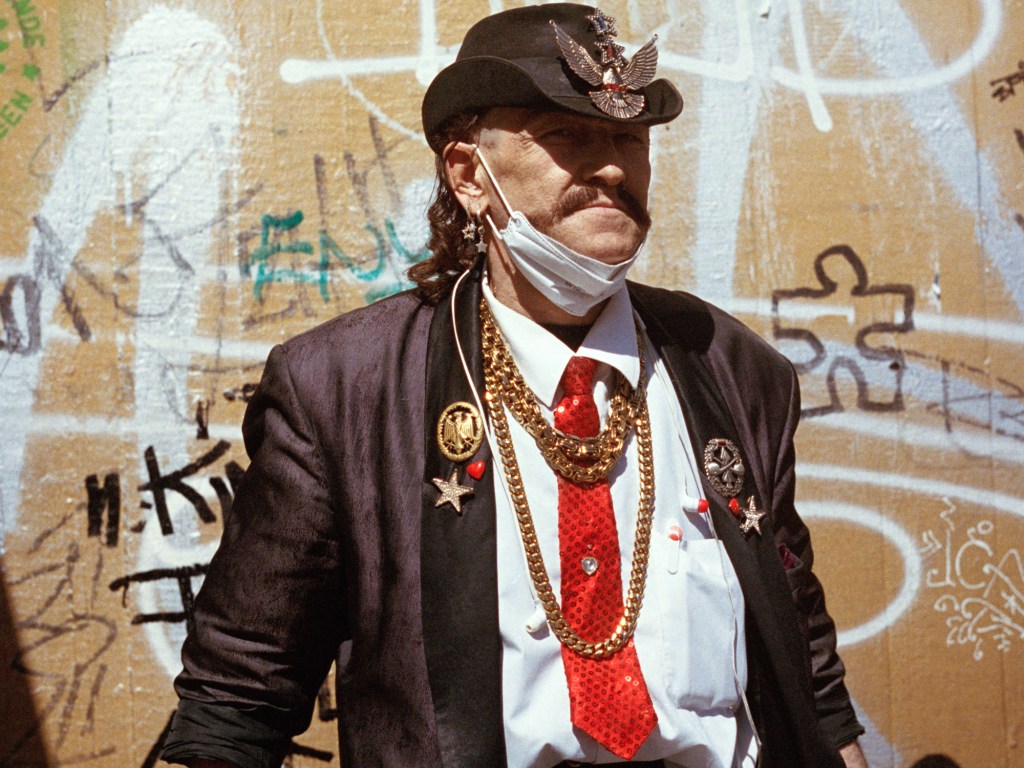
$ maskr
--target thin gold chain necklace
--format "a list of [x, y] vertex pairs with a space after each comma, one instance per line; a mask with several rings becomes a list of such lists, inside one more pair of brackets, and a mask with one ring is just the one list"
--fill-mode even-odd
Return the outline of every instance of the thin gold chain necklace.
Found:
[[[503, 404], [499, 369], [496, 364], [492, 337], [484, 332], [482, 341], [486, 400], [500, 457], [523, 543], [530, 575], [552, 631], [562, 644], [579, 654], [591, 658], [607, 658], [623, 648], [634, 632], [643, 600], [647, 574], [654, 505], [654, 477], [649, 414], [645, 396], [640, 398], [636, 429], [639, 459], [640, 495], [634, 539], [634, 549], [627, 597], [621, 618], [610, 636], [596, 643], [585, 641], [564, 617], [550, 583], [530, 511]], [[490, 313], [482, 301], [481, 314], [486, 323]], [[643, 391], [642, 377], [638, 390]]]

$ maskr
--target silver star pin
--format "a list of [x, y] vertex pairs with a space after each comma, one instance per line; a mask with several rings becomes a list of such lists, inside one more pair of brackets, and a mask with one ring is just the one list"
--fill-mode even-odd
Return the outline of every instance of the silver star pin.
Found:
[[435, 507], [439, 507], [446, 503], [451, 504], [459, 515], [462, 515], [461, 502], [461, 497], [465, 495], [473, 493], [473, 489], [462, 485], [458, 482], [458, 470], [454, 468], [448, 481], [438, 478], [433, 478], [432, 481], [441, 492], [435, 503]]
[[750, 495], [747, 506], [743, 511], [744, 519], [741, 524], [741, 530], [743, 534], [747, 534], [753, 529], [760, 537], [761, 533], [760, 522], [766, 515], [766, 513], [758, 509], [754, 497]]

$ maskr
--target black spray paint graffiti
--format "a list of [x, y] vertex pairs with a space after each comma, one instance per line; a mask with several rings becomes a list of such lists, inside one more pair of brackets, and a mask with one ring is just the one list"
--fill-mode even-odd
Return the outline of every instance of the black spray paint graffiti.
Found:
[[197, 563], [189, 566], [155, 569], [136, 573], [116, 579], [109, 584], [110, 591], [122, 590], [122, 605], [126, 607], [128, 589], [133, 584], [140, 584], [172, 579], [177, 581], [182, 607], [182, 611], [173, 611], [136, 614], [131, 620], [132, 625], [158, 622], [163, 623], [185, 623], [189, 632], [194, 630], [193, 611], [195, 594], [192, 584], [192, 579], [207, 574], [208, 564]]
[[[871, 285], [863, 262], [850, 246], [838, 245], [821, 252], [815, 259], [814, 268], [819, 287], [805, 287], [774, 290], [772, 294], [772, 322], [774, 339], [804, 342], [812, 353], [809, 359], [793, 363], [800, 374], [825, 370], [828, 404], [803, 409], [802, 414], [806, 417], [820, 416], [845, 410], [838, 391], [837, 374], [845, 370], [855, 381], [857, 392], [857, 408], [867, 411], [898, 411], [903, 409], [902, 381], [905, 365], [903, 351], [885, 344], [873, 345], [870, 337], [882, 334], [905, 334], [913, 330], [914, 290], [910, 284]], [[821, 339], [808, 328], [783, 326], [781, 317], [787, 313], [780, 308], [785, 302], [817, 302], [815, 309], [826, 310], [822, 303], [832, 297], [839, 297], [839, 282], [832, 276], [842, 272], [853, 273], [853, 284], [848, 293], [857, 307], [872, 308], [875, 303], [898, 303], [902, 319], [898, 322], [872, 322], [857, 329], [854, 340], [858, 355], [830, 354]], [[892, 396], [887, 399], [872, 392], [865, 369], [874, 368], [873, 373], [890, 372]], [[884, 374], [870, 377], [875, 381], [886, 378]], [[880, 312], [874, 311], [869, 314], [876, 317]]]
[[[222, 458], [231, 448], [230, 442], [221, 440], [196, 460], [177, 470], [163, 475], [153, 446], [147, 447], [143, 453], [149, 480], [137, 487], [137, 491], [152, 493], [153, 502], [143, 501], [141, 506], [147, 510], [155, 507], [162, 534], [166, 536], [173, 534], [174, 530], [167, 500], [167, 493], [172, 491], [184, 497], [193, 508], [203, 523], [216, 523], [216, 515], [202, 494], [183, 481]], [[92, 474], [86, 477], [88, 537], [103, 537], [105, 546], [117, 547], [121, 517], [121, 487], [119, 473], [107, 473], [101, 488], [98, 475]], [[217, 496], [222, 518], [226, 519], [230, 511], [234, 492], [245, 471], [235, 460], [226, 462], [224, 469], [227, 481], [217, 475], [207, 479]], [[142, 532], [141, 524], [132, 531]], [[104, 526], [104, 511], [107, 520]]]
[[1024, 83], [1024, 60], [1018, 62], [1018, 70], [1007, 75], [990, 81], [990, 84], [994, 89], [990, 97], [998, 99], [1001, 103], [1015, 94], [1014, 86]]
[[[115, 642], [118, 626], [106, 616], [60, 609], [74, 602], [69, 600], [83, 556], [77, 544], [70, 544], [63, 556], [9, 582], [15, 590], [28, 584], [34, 594], [44, 595], [40, 604], [15, 626], [25, 642], [10, 664], [20, 674], [50, 688], [49, 698], [42, 708], [33, 727], [0, 752], [0, 766], [11, 764], [47, 719], [56, 719], [57, 738], [50, 744], [59, 751], [74, 724], [82, 723], [82, 736], [92, 732], [97, 700], [109, 666], [99, 660]], [[164, 535], [174, 534], [167, 498], [169, 491], [183, 496], [204, 523], [217, 520], [203, 496], [183, 481], [224, 457], [231, 445], [222, 440], [195, 461], [164, 475], [152, 446], [144, 452], [148, 481], [138, 486], [138, 491], [152, 493], [153, 503], [143, 502], [145, 508], [155, 508]], [[103, 567], [103, 550], [118, 545], [122, 513], [121, 474], [106, 472], [101, 486], [98, 473], [85, 478], [86, 502], [78, 507], [87, 515], [87, 538], [101, 538], [103, 545], [94, 551], [95, 565], [91, 570], [92, 595], [87, 604], [94, 604]], [[203, 576], [209, 565], [200, 562], [187, 567], [143, 570], [114, 580], [109, 585], [110, 591], [122, 591], [122, 603], [126, 603], [129, 586], [171, 579], [177, 584], [181, 610], [135, 614], [130, 621], [133, 626], [149, 623], [184, 623], [191, 631], [194, 594], [193, 579]], [[226, 479], [211, 476], [208, 481], [217, 495], [223, 520], [229, 516], [234, 491], [244, 471], [235, 461], [228, 461], [225, 466]], [[62, 666], [67, 654], [61, 649], [69, 643], [90, 648], [88, 658], [77, 657], [70, 672]], [[37, 551], [74, 516], [70, 512], [56, 527], [40, 534], [29, 553]], [[62, 758], [64, 765], [114, 754], [112, 746], [88, 754]], [[155, 765], [160, 743], [167, 737], [165, 730], [143, 765]], [[84, 719], [75, 710], [87, 689], [88, 698]], [[130, 529], [137, 534], [143, 530], [142, 525]], [[314, 749], [309, 756], [320, 758]]]
[[[934, 355], [907, 350], [907, 357], [937, 367], [941, 374], [941, 401], [925, 403], [926, 411], [942, 417], [945, 431], [953, 436], [957, 424], [979, 429], [1024, 443], [1024, 386], [999, 376], [994, 376], [986, 368]], [[966, 447], [959, 446], [960, 453], [971, 453]]]
[[[163, 476], [153, 446], [148, 447], [143, 454], [150, 480], [139, 486], [137, 490], [151, 492], [163, 536], [172, 535], [174, 531], [167, 503], [166, 491], [173, 491], [184, 497], [193, 507], [200, 519], [205, 523], [216, 522], [216, 517], [203, 495], [182, 481], [220, 459], [230, 448], [230, 443], [221, 440], [212, 449], [184, 467]], [[217, 495], [222, 514], [225, 518], [230, 511], [232, 496], [223, 480], [212, 476], [209, 480]], [[242, 469], [236, 462], [229, 462], [224, 469], [234, 489], [241, 477]]]
[[[174, 492], [182, 496], [192, 507], [201, 521], [208, 524], [216, 521], [216, 516], [201, 493], [183, 481], [224, 457], [230, 448], [228, 441], [221, 441], [197, 459], [178, 470], [163, 475], [153, 446], [147, 447], [143, 453], [149, 480], [138, 486], [138, 491], [152, 494], [153, 502], [142, 502], [143, 509], [155, 508], [163, 536], [173, 535], [174, 529], [167, 499], [168, 492]], [[122, 604], [126, 606], [128, 589], [131, 585], [166, 580], [176, 580], [181, 603], [181, 610], [136, 614], [131, 621], [132, 625], [156, 622], [167, 623], [185, 623], [191, 632], [194, 594], [192, 579], [205, 575], [207, 564], [197, 563], [189, 566], [153, 569], [129, 574], [112, 581], [109, 586], [110, 591], [122, 590]], [[108, 546], [116, 546], [121, 515], [119, 475], [109, 472], [100, 488], [97, 474], [88, 476], [85, 482], [87, 491], [88, 535], [97, 538], [104, 529], [102, 516], [105, 509], [107, 514], [104, 543]], [[230, 512], [234, 492], [244, 472], [236, 462], [230, 460], [224, 467], [231, 489], [223, 478], [215, 476], [207, 478], [218, 499], [224, 521]], [[131, 530], [138, 533], [143, 529], [141, 525]]]
[[[99, 485], [98, 475], [93, 474], [85, 477], [85, 485], [87, 493], [88, 537], [97, 537], [104, 533], [104, 543], [109, 547], [116, 547], [118, 543], [121, 509], [120, 476], [116, 473], [109, 473], [105, 476], [103, 486]], [[105, 528], [103, 522], [104, 510], [107, 517]]]
[[[174, 530], [167, 498], [169, 492], [177, 493], [190, 504], [201, 521], [213, 524], [217, 517], [201, 493], [184, 481], [223, 458], [232, 446], [226, 441], [220, 441], [198, 459], [177, 470], [164, 474], [152, 445], [144, 450], [144, 459], [149, 480], [138, 486], [138, 491], [151, 493], [153, 502], [143, 502], [143, 508], [155, 509], [163, 536], [173, 535]], [[189, 633], [195, 628], [193, 620], [195, 589], [193, 580], [205, 576], [209, 563], [195, 563], [187, 566], [150, 569], [129, 574], [109, 582], [109, 591], [121, 591], [123, 606], [127, 606], [127, 597], [131, 585], [158, 583], [169, 580], [175, 582], [180, 600], [180, 610], [135, 613], [129, 622], [134, 626], [152, 623], [184, 623]], [[105, 546], [117, 546], [121, 513], [120, 475], [108, 472], [101, 488], [98, 475], [90, 475], [85, 482], [87, 491], [88, 537], [103, 537]], [[208, 477], [208, 481], [218, 497], [222, 520], [227, 521], [235, 491], [244, 471], [235, 461], [230, 460], [223, 466], [227, 481], [217, 476]], [[144, 759], [141, 768], [152, 768], [157, 765], [160, 753], [170, 731], [170, 718]], [[293, 743], [288, 754], [306, 757], [326, 763], [333, 759], [333, 754]], [[134, 533], [142, 532], [143, 525], [131, 528]], [[106, 525], [102, 518], [106, 511]]]
[[[73, 291], [62, 276], [59, 261], [64, 249], [44, 218], [37, 216], [34, 221], [40, 236], [39, 244], [34, 255], [33, 273], [14, 275], [7, 279], [0, 297], [0, 316], [3, 326], [3, 335], [0, 339], [0, 350], [5, 349], [14, 354], [29, 355], [38, 353], [41, 343], [41, 293], [49, 284], [60, 294], [62, 306], [71, 320], [77, 334], [82, 341], [91, 341], [92, 332]], [[16, 297], [16, 290], [20, 293], [20, 303]]]
[[[104, 658], [114, 643], [118, 633], [116, 622], [81, 606], [96, 605], [103, 565], [103, 548], [84, 554], [75, 542], [61, 546], [59, 534], [75, 515], [68, 513], [61, 521], [38, 536], [26, 553], [39, 564], [31, 572], [10, 579], [8, 585], [15, 597], [20, 591], [33, 598], [18, 601], [24, 611], [15, 624], [20, 646], [13, 659], [3, 659], [14, 671], [27, 679], [41, 702], [37, 717], [25, 733], [7, 733], [10, 737], [0, 748], [0, 766], [25, 765], [23, 751], [37, 735], [43, 722], [53, 723], [48, 730], [48, 745], [58, 753], [71, 735], [88, 736], [95, 732], [96, 705], [109, 668]], [[96, 745], [89, 753], [61, 755], [61, 764], [69, 765], [107, 757], [116, 751], [116, 747]], [[68, 663], [68, 648], [77, 648], [73, 663]], [[78, 600], [69, 599], [76, 591], [86, 593]]]
[[[69, 281], [74, 274], [96, 293], [108, 300], [119, 314], [134, 318], [157, 318], [170, 315], [195, 272], [179, 247], [179, 240], [206, 231], [212, 231], [248, 205], [261, 189], [262, 184], [245, 190], [237, 201], [223, 206], [204, 221], [187, 222], [184, 230], [167, 234], [145, 215], [149, 201], [197, 155], [197, 149], [137, 199], [128, 204], [115, 206], [115, 210], [123, 215], [129, 212], [141, 221], [147, 235], [159, 243], [177, 272], [178, 284], [169, 294], [167, 306], [153, 312], [143, 312], [123, 302], [118, 286], [108, 285], [75, 255], [70, 253], [48, 220], [42, 214], [32, 218], [38, 237], [31, 273], [8, 276], [0, 293], [1, 350], [20, 355], [37, 354], [41, 347], [41, 295], [43, 290], [54, 289], [60, 297], [62, 306], [81, 341], [90, 341], [94, 335]], [[135, 254], [115, 269], [113, 281], [125, 280], [124, 272], [142, 259], [141, 254]]]
[[0, 339], [0, 350], [6, 350], [11, 353], [23, 355], [33, 354], [39, 350], [41, 338], [40, 305], [40, 291], [35, 279], [27, 275], [15, 275], [8, 278], [0, 295], [0, 317], [3, 333]]

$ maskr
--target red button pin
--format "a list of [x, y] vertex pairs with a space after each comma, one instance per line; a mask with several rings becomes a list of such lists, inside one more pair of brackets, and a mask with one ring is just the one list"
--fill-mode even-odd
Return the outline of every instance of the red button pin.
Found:
[[679, 564], [679, 554], [682, 547], [683, 536], [683, 532], [681, 528], [678, 524], [674, 524], [668, 527], [667, 532], [668, 539], [676, 544], [670, 550], [668, 564], [668, 570], [670, 574], [674, 574], [678, 572]]
[[481, 460], [470, 463], [467, 467], [467, 473], [476, 480], [480, 480], [485, 472], [486, 464], [484, 461]]

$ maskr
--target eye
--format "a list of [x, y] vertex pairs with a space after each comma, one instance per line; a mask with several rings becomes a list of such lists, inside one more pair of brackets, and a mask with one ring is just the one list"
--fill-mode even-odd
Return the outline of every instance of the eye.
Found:
[[624, 131], [616, 135], [615, 140], [619, 143], [629, 145], [633, 145], [647, 147], [649, 143], [647, 134], [628, 131]]
[[578, 131], [566, 126], [561, 126], [547, 130], [541, 134], [541, 138], [552, 140], [575, 140], [578, 135]]

